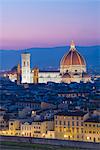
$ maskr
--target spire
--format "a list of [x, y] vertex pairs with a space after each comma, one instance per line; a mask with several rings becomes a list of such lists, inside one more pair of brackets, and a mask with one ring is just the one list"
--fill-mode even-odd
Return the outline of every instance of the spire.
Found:
[[70, 50], [75, 50], [75, 44], [73, 40], [71, 41]]

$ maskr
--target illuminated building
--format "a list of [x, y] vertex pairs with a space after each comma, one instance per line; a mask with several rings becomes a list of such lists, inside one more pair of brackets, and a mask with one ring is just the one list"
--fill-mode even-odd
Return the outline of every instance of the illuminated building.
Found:
[[54, 123], [55, 137], [58, 139], [73, 140], [79, 141], [83, 141], [84, 139], [84, 128], [83, 126], [84, 120], [87, 116], [86, 113], [77, 111], [75, 112], [63, 112], [59, 113], [56, 115], [55, 115], [54, 119]]
[[19, 135], [20, 133], [20, 121], [16, 119], [11, 119], [13, 120], [9, 120], [9, 127], [8, 134], [13, 136], [14, 135]]
[[47, 132], [53, 130], [54, 130], [54, 122], [53, 121], [45, 120], [43, 121], [36, 121], [29, 123], [30, 122], [25, 122], [21, 124], [21, 134], [22, 136], [33, 137], [38, 137], [41, 138], [39, 137], [43, 138], [47, 137]]
[[100, 116], [93, 116], [84, 121], [84, 141], [89, 142], [100, 142]]

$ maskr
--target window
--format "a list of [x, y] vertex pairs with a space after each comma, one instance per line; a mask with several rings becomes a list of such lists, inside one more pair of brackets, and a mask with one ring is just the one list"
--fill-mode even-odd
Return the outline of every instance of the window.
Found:
[[66, 122], [64, 120], [64, 125], [66, 125]]
[[91, 124], [89, 124], [89, 127], [91, 127]]
[[70, 127], [70, 122], [68, 120], [68, 127]]
[[95, 131], [92, 132], [95, 133]]
[[77, 128], [77, 132], [79, 132], [79, 128]]
[[62, 123], [60, 120], [59, 122], [60, 126]]
[[68, 139], [70, 139], [70, 136], [68, 136]]
[[81, 128], [81, 132], [83, 133], [83, 128]]
[[98, 127], [100, 127], [98, 123], [97, 126]]
[[79, 123], [77, 121], [77, 126], [79, 126]]
[[13, 123], [10, 123], [10, 125], [13, 125]]
[[79, 138], [78, 134], [77, 137], [78, 138]]
[[74, 126], [74, 121], [72, 121], [72, 126]]
[[57, 122], [56, 120], [56, 124], [57, 126]]

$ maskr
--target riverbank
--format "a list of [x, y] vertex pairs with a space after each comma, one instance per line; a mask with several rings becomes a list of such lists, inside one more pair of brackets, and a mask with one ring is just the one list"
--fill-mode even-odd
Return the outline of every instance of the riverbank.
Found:
[[18, 150], [20, 150], [20, 148], [18, 149], [17, 147], [21, 147], [21, 150], [24, 146], [24, 150], [32, 150], [30, 149], [39, 150], [57, 150], [55, 149], [60, 150], [99, 150], [100, 144], [100, 143], [85, 142], [75, 141], [62, 140], [54, 139], [37, 138], [24, 137], [12, 136], [0, 136], [0, 142], [2, 147], [2, 145], [4, 146], [8, 145], [9, 146], [14, 146], [13, 150], [14, 150], [15, 147]]

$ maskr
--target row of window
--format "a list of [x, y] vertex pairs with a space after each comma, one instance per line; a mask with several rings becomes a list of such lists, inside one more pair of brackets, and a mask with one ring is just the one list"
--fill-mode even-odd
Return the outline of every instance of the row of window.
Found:
[[18, 103], [18, 106], [28, 106], [36, 108], [40, 108], [40, 105], [35, 104], [31, 103]]
[[96, 131], [85, 131], [85, 133], [89, 133], [96, 134], [100, 134], [100, 132]]
[[90, 127], [100, 127], [100, 124], [85, 124], [85, 126]]
[[82, 134], [83, 132], [83, 128], [79, 129], [80, 128], [74, 128], [70, 129], [62, 128], [57, 128], [56, 126], [56, 131], [61, 132], [67, 132], [72, 133], [70, 132], [75, 132], [79, 133], [79, 130]]
[[100, 141], [100, 138], [92, 137], [86, 137], [86, 140], [92, 140], [90, 141], [94, 140], [95, 143], [97, 140]]
[[77, 117], [71, 116], [73, 117], [69, 116], [64, 116], [66, 117], [63, 116], [55, 116], [56, 119], [59, 119], [61, 117], [62, 120], [62, 118], [67, 119], [68, 118], [74, 120], [83, 120], [83, 117], [81, 117], [75, 116]]
[[22, 130], [31, 130], [31, 127], [29, 126], [22, 126]]
[[[79, 135], [75, 136], [68, 136], [68, 137], [64, 135], [64, 137], [70, 140], [71, 139], [75, 139], [73, 138], [77, 139], [75, 138], [79, 139], [80, 137]], [[81, 139], [85, 139], [83, 138], [85, 137], [81, 136]]]
[[25, 66], [29, 66], [30, 63], [27, 61], [28, 62], [24, 61], [23, 64], [24, 68]]
[[[31, 130], [31, 127], [27, 126], [22, 126], [22, 130]], [[34, 129], [40, 129], [40, 126], [34, 126]]]
[[81, 126], [79, 125], [83, 126], [83, 122], [80, 122], [80, 125], [79, 122], [77, 122], [71, 121], [73, 122], [69, 121], [65, 122], [67, 121], [56, 121], [55, 124], [58, 125], [67, 125], [69, 128], [71, 125], [73, 126], [77, 125], [75, 126]]

